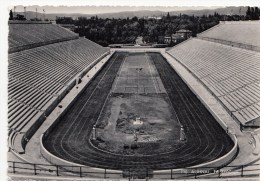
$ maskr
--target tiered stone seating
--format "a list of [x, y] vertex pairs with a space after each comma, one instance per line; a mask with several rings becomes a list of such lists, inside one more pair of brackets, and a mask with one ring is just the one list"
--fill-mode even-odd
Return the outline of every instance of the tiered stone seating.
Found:
[[21, 132], [26, 132], [29, 127], [27, 126], [32, 124], [31, 121], [37, 119], [38, 113], [43, 112], [49, 104], [69, 83], [75, 76], [108, 51], [108, 49], [102, 47], [95, 43], [83, 38], [47, 45], [9, 54], [8, 76], [9, 76], [8, 92], [9, 96], [8, 105], [8, 118], [9, 128]]
[[221, 23], [217, 26], [216, 26], [211, 29], [200, 34], [199, 33], [199, 37], [207, 37], [216, 39], [240, 43], [248, 45], [252, 45], [260, 47], [260, 35], [259, 37], [260, 31], [260, 21], [246, 21], [248, 22], [242, 21], [237, 21], [233, 22], [225, 22]]
[[78, 35], [66, 29], [61, 27], [58, 25], [47, 23], [30, 23], [27, 21], [22, 21], [18, 22], [14, 21], [14, 22], [10, 21], [9, 24], [9, 39], [8, 37], [9, 43], [9, 48], [12, 48], [26, 45], [30, 44], [34, 44], [44, 42], [52, 41], [62, 39], [66, 39], [76, 37], [78, 37]]
[[174, 57], [184, 65], [208, 87], [222, 102], [239, 120], [243, 125], [259, 117], [260, 113], [259, 105], [260, 101], [260, 89], [259, 85], [260, 81], [260, 66], [259, 62], [260, 58], [260, 53], [255, 51], [238, 48], [218, 43], [195, 38], [193, 38], [169, 50], [168, 53]]
[[11, 79], [18, 80], [21, 82], [25, 82], [25, 83], [29, 82], [30, 85], [47, 93], [51, 94], [55, 94], [60, 90], [61, 90], [64, 85], [54, 81], [34, 72], [30, 71], [29, 70], [28, 68], [20, 66], [19, 64], [16, 64], [12, 62], [9, 62], [9, 74], [10, 82], [8, 82], [13, 84], [9, 84], [9, 88], [11, 88], [11, 86], [16, 86], [16, 84], [11, 82], [13, 80]]

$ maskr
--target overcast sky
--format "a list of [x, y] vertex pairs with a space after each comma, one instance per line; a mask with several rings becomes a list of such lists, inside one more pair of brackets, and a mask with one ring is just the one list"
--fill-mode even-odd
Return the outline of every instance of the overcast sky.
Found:
[[137, 6], [190, 6], [240, 6], [240, 5], [244, 6], [249, 5], [253, 6], [258, 5], [259, 7], [259, 0], [1, 0], [6, 2], [11, 5], [15, 4], [18, 5], [18, 4], [27, 5], [75, 5], [73, 6], [80, 5], [108, 5]]
[[[23, 7], [26, 6], [27, 11], [35, 11], [36, 7], [39, 12], [42, 12], [43, 9], [45, 9], [46, 13], [71, 13], [94, 14], [107, 13], [127, 11], [148, 10], [175, 11], [173, 10], [202, 9], [212, 9], [217, 7], [232, 6], [249, 6], [247, 5], [256, 6], [260, 6], [259, 0], [41, 0], [43, 1], [35, 0], [8, 0], [8, 10], [13, 9], [14, 5], [17, 7], [15, 11], [20, 12], [24, 10]], [[39, 6], [31, 6], [33, 5], [41, 5]], [[24, 6], [17, 6], [22, 5]]]
[[[43, 12], [43, 8], [44, 9], [46, 13], [69, 13], [67, 14], [73, 13], [92, 14], [109, 13], [118, 12], [129, 11], [148, 10], [152, 10], [169, 11], [184, 10], [191, 9], [195, 10], [206, 9], [212, 9], [220, 7], [212, 6], [208, 7], [206, 6], [186, 7], [181, 7], [173, 6], [175, 7], [152, 6], [15, 6], [15, 11], [18, 12], [23, 12], [25, 7], [27, 11], [36, 11], [36, 7], [38, 12]], [[9, 6], [9, 9], [14, 9], [14, 6]]]
[[[219, 7], [230, 6], [260, 6], [259, 0], [54, 0], [5, 0], [6, 6], [6, 10], [8, 11], [16, 5], [16, 12], [24, 11], [24, 5], [27, 11], [35, 11], [37, 7], [37, 12], [42, 12], [44, 8], [46, 13], [66, 13], [71, 14], [71, 13], [94, 14], [107, 13], [127, 11], [148, 10], [155, 10], [168, 11], [193, 9], [211, 9]], [[31, 6], [33, 5], [41, 5], [39, 6]], [[23, 6], [17, 6], [21, 4]]]

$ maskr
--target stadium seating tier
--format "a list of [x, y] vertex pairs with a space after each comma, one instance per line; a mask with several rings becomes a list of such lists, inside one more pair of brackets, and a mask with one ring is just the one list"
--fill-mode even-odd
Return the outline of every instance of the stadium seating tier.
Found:
[[260, 63], [259, 65], [260, 56], [259, 52], [243, 49], [217, 43], [196, 38], [193, 38], [181, 44], [176, 46], [168, 51], [171, 55], [179, 61], [185, 66], [213, 92], [222, 102], [239, 120], [243, 125], [259, 117], [260, 113], [259, 105], [260, 101], [260, 89], [259, 85], [260, 81]]
[[[106, 53], [109, 50], [91, 41], [83, 38], [73, 40], [65, 41], [38, 47], [22, 51], [9, 54], [8, 77], [9, 77], [8, 88], [8, 94], [9, 98], [8, 105], [8, 110], [9, 128], [18, 131], [27, 132], [23, 128], [32, 120], [36, 116], [38, 112], [45, 111], [44, 107], [51, 101], [53, 97], [57, 96], [64, 87], [68, 86], [71, 80], [75, 78], [77, 74], [83, 71], [86, 67], [90, 66], [93, 62]], [[29, 41], [28, 36], [27, 39]]]
[[20, 47], [27, 45], [40, 44], [38, 43], [50, 42], [67, 39], [78, 38], [77, 34], [62, 27], [58, 25], [47, 23], [33, 24], [35, 23], [28, 23], [27, 20], [24, 24], [22, 23], [9, 23], [9, 35], [8, 40], [9, 44], [9, 48], [13, 48]]
[[260, 47], [260, 35], [259, 37], [260, 31], [260, 21], [246, 21], [239, 22], [241, 21], [233, 22], [224, 22], [198, 35], [200, 37], [207, 37], [216, 39], [240, 43], [248, 45], [252, 45]]

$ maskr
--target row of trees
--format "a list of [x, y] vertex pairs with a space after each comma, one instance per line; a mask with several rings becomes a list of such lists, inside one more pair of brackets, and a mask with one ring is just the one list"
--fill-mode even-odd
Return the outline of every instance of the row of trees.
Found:
[[260, 15], [260, 11], [258, 7], [248, 7], [247, 11], [246, 12], [246, 19], [251, 20], [259, 20]]
[[[15, 16], [14, 13], [11, 11], [13, 10], [10, 10], [9, 15], [9, 20], [23, 20], [23, 21], [28, 19], [25, 17], [26, 16], [18, 13], [15, 13]], [[37, 17], [30, 19], [30, 21], [43, 21], [41, 18], [35, 18]], [[44, 19], [44, 21], [49, 21], [48, 19]]]
[[25, 16], [24, 15], [16, 14], [16, 16], [14, 16], [12, 10], [10, 10], [9, 15], [9, 20], [26, 20]]
[[135, 38], [138, 36], [142, 36], [144, 41], [153, 43], [158, 41], [160, 36], [169, 36], [175, 32], [180, 29], [186, 29], [192, 31], [192, 36], [196, 36], [197, 34], [210, 28], [214, 26], [220, 22], [218, 21], [239, 20], [246, 17], [235, 15], [220, 15], [217, 13], [207, 16], [206, 15], [200, 16], [191, 16], [183, 14], [176, 16], [170, 16], [169, 13], [159, 19], [149, 19], [133, 17], [134, 18], [118, 19], [102, 19], [97, 17], [97, 16], [89, 18], [81, 17], [73, 21], [76, 26], [75, 32], [81, 36], [85, 36], [87, 38], [104, 46], [111, 44], [130, 43], [134, 43]]

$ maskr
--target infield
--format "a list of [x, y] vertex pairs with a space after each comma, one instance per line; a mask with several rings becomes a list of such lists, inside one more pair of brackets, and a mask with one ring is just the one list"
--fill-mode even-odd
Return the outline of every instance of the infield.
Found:
[[165, 89], [154, 65], [149, 56], [144, 53], [133, 53], [125, 57], [113, 85], [112, 92], [109, 96], [97, 122], [96, 127], [97, 140], [93, 140], [93, 144], [100, 149], [119, 154], [124, 154], [131, 155], [135, 154], [145, 155], [156, 154], [173, 150], [181, 144], [179, 140], [180, 125]]
[[129, 53], [124, 59], [120, 69], [114, 82], [112, 90], [115, 93], [133, 93], [140, 94], [145, 93], [143, 94], [154, 93], [166, 93], [165, 89], [153, 62], [150, 60], [150, 56], [144, 53]]

